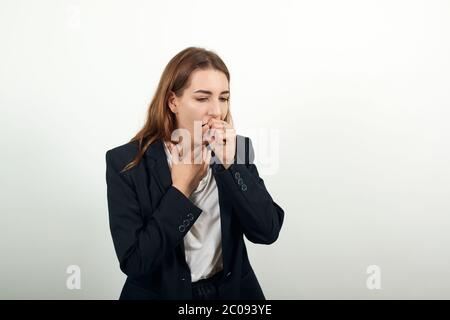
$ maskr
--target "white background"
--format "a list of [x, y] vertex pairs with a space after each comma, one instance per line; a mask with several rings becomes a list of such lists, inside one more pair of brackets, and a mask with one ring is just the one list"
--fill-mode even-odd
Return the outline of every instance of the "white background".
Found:
[[[0, 205], [0, 299], [117, 299], [125, 279], [119, 268], [109, 231], [105, 179], [105, 151], [128, 141], [144, 124], [147, 108], [164, 67], [175, 54], [189, 46], [198, 46], [218, 52], [231, 71], [231, 109], [238, 134], [248, 135], [254, 140], [257, 166], [269, 156], [263, 152], [263, 133], [278, 132], [280, 141], [269, 155], [279, 163], [276, 171], [259, 167], [270, 194], [285, 211], [285, 221], [278, 241], [269, 246], [247, 243], [251, 262], [268, 299], [381, 299], [450, 298], [450, 147], [450, 1], [159, 1], [54, 0], [40, 1], [1, 0], [0, 9], [1, 200]], [[81, 290], [66, 289], [67, 267], [73, 264], [81, 267]], [[366, 285], [368, 265], [378, 265], [381, 270], [381, 290], [369, 290]]]

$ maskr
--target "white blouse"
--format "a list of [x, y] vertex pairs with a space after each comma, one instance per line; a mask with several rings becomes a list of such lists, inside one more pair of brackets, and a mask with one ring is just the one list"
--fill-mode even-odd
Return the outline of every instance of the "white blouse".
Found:
[[[203, 211], [185, 236], [184, 241], [186, 261], [190, 268], [191, 276], [191, 281], [195, 282], [201, 279], [210, 277], [223, 269], [221, 238], [220, 205], [219, 207], [218, 191], [214, 176], [213, 176], [211, 167], [209, 167], [205, 176], [199, 183], [198, 188], [188, 197], [194, 204]], [[171, 169], [172, 163], [171, 154], [165, 142], [164, 147], [166, 153], [169, 166]]]

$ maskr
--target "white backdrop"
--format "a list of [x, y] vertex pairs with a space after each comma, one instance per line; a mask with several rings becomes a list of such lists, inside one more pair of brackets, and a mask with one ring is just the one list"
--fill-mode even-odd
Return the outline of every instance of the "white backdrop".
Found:
[[[110, 236], [106, 198], [105, 151], [128, 141], [144, 123], [147, 108], [163, 69], [174, 54], [191, 45], [217, 51], [231, 71], [231, 108], [238, 134], [248, 135], [254, 140], [257, 165], [271, 195], [285, 210], [285, 221], [278, 241], [268, 247], [247, 242], [250, 259], [267, 299], [381, 299], [450, 298], [450, 154], [448, 143], [450, 136], [450, 1], [154, 1], [60, 0], [46, 1], [0, 0], [0, 11], [1, 199], [0, 206], [0, 299], [117, 299], [126, 276], [120, 271]], [[74, 264], [81, 268], [81, 290], [66, 288], [67, 267]], [[379, 266], [380, 289], [369, 289], [367, 267], [373, 265]], [[264, 149], [266, 133], [278, 134], [277, 142]]]

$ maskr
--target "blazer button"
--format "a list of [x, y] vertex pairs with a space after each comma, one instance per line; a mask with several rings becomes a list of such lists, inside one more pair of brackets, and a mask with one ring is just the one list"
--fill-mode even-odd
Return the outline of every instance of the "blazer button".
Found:
[[187, 280], [183, 277], [183, 278], [180, 279], [183, 281]]
[[246, 191], [247, 189], [247, 187], [244, 183], [241, 187], [242, 191]]
[[190, 223], [189, 220], [185, 220], [184, 219], [183, 224], [185, 227], [189, 226]]
[[194, 219], [194, 215], [191, 213], [190, 213], [186, 216], [192, 221]]
[[228, 272], [226, 276], [229, 277], [231, 274], [231, 272]]
[[244, 179], [240, 178], [238, 180], [238, 185], [242, 185], [243, 184], [243, 180]]
[[181, 232], [181, 233], [185, 231], [185, 226], [184, 225], [180, 225], [178, 228], [179, 232]]
[[235, 178], [238, 179], [240, 178], [240, 173], [238, 172], [235, 173]]

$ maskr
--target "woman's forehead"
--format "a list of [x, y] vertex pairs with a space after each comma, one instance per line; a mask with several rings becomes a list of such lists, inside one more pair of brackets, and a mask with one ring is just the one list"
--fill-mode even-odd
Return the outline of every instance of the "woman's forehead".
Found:
[[209, 69], [207, 70], [198, 70], [194, 71], [191, 75], [189, 90], [193, 93], [198, 92], [208, 94], [220, 94], [227, 93], [229, 90], [228, 80], [226, 76], [223, 72], [215, 70]]

